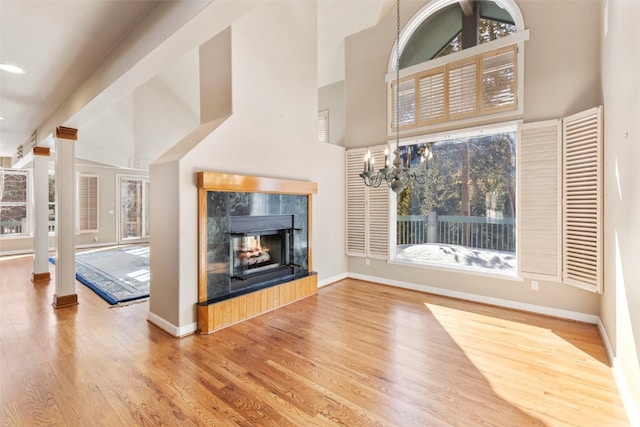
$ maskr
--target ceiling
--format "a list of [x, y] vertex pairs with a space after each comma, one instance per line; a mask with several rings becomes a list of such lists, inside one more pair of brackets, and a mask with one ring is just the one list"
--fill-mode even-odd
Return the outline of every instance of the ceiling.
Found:
[[[35, 130], [49, 118], [70, 94], [83, 82], [129, 31], [158, 4], [158, 0], [0, 0], [0, 63], [16, 65], [25, 70], [25, 74], [13, 74], [0, 70], [0, 129], [0, 157], [14, 157], [17, 147], [28, 141]], [[394, 3], [389, 0], [321, 0], [318, 4], [318, 40], [319, 82], [320, 86], [344, 79], [344, 37], [376, 24]]]

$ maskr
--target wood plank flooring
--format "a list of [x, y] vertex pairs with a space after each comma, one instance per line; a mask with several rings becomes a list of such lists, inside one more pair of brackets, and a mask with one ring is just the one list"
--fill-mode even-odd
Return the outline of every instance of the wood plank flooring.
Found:
[[210, 335], [196, 335], [176, 340], [147, 322], [148, 302], [113, 308], [78, 282], [79, 306], [55, 310], [51, 305], [54, 283], [42, 286], [30, 284], [31, 256], [15, 259], [0, 259], [0, 422], [9, 426], [218, 426], [589, 426], [600, 427], [629, 426], [596, 327], [348, 279], [321, 289], [319, 294]]

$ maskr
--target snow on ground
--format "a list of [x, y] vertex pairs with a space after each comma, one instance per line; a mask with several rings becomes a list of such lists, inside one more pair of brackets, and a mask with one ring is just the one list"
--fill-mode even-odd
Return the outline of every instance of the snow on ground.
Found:
[[429, 244], [407, 245], [398, 245], [396, 258], [400, 260], [408, 260], [416, 263], [439, 264], [447, 266], [457, 266], [466, 268], [483, 269], [501, 273], [516, 272], [516, 258], [515, 253], [465, 247], [461, 246], [433, 243]]

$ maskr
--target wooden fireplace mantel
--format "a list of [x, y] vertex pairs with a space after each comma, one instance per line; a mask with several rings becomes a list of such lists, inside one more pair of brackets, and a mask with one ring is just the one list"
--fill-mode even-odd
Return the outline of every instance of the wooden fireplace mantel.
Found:
[[299, 194], [306, 195], [317, 194], [317, 183], [313, 182], [262, 177], [239, 175], [214, 172], [197, 172], [197, 187], [206, 191], [254, 192], [285, 194]]
[[[261, 177], [202, 171], [196, 173], [198, 192], [198, 302], [197, 306], [198, 332], [205, 334], [210, 333], [252, 317], [256, 316], [317, 293], [317, 275], [313, 273], [311, 252], [312, 242], [312, 195], [317, 193], [317, 183], [313, 182]], [[308, 239], [307, 254], [309, 276], [239, 296], [208, 304], [207, 299], [207, 195], [208, 191], [306, 195], [308, 202], [307, 218]]]

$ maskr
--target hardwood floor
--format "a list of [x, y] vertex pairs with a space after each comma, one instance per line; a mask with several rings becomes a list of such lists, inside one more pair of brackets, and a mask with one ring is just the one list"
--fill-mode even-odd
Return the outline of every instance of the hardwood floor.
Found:
[[133, 426], [186, 426], [209, 425], [240, 426], [592, 426], [624, 426], [628, 424], [597, 329], [592, 326], [352, 280], [346, 280], [321, 289], [317, 295], [210, 335], [174, 339], [147, 322], [148, 302], [113, 308], [78, 282], [79, 305], [57, 310], [51, 306], [54, 284], [39, 286], [30, 283], [31, 257], [8, 260], [0, 258], [0, 414], [2, 425]]

